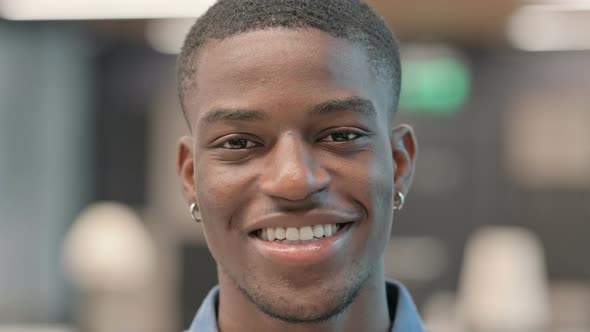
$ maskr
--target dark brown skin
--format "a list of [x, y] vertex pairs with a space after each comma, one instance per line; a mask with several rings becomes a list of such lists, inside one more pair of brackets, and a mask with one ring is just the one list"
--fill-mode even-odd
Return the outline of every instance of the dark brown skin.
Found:
[[[387, 331], [392, 327], [386, 306], [383, 255], [392, 227], [394, 194], [396, 190], [406, 194], [411, 183], [417, 149], [413, 130], [405, 124], [394, 128], [390, 109], [393, 101], [391, 84], [376, 78], [370, 67], [363, 47], [313, 29], [288, 30], [277, 29], [249, 32], [221, 41], [210, 41], [202, 49], [198, 59], [198, 71], [195, 77], [197, 89], [187, 94], [186, 105], [193, 136], [183, 137], [179, 143], [177, 167], [187, 202], [196, 202], [203, 221], [202, 225], [210, 251], [217, 262], [220, 291], [218, 323], [221, 331]], [[358, 217], [350, 229], [352, 240], [325, 263], [305, 267], [274, 263], [264, 258], [252, 246], [251, 225], [269, 213], [301, 214], [316, 209], [349, 211]], [[340, 315], [333, 315], [335, 310], [350, 303]], [[350, 101], [335, 108], [333, 101]], [[274, 318], [262, 311], [261, 307], [281, 318]], [[317, 112], [318, 106], [323, 104], [325, 112]], [[301, 321], [294, 324], [287, 319]]]

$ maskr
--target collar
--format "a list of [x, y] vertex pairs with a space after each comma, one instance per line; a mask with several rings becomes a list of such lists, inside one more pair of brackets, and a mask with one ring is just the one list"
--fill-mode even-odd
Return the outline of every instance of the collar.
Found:
[[[392, 318], [393, 322], [393, 327], [391, 332], [427, 332], [423, 326], [418, 312], [408, 291], [401, 283], [394, 281], [387, 281], [386, 285], [388, 306], [390, 313], [395, 312]], [[188, 331], [185, 332], [219, 332], [217, 325], [217, 309], [219, 301], [219, 287], [215, 286], [209, 293], [202, 303]]]

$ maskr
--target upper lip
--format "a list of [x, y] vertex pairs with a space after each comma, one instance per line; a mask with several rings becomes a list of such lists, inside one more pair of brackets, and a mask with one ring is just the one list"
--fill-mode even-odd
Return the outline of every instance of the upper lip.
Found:
[[258, 230], [271, 227], [299, 227], [329, 224], [347, 223], [355, 221], [359, 219], [359, 215], [348, 212], [340, 211], [335, 211], [313, 210], [313, 211], [290, 213], [276, 213], [270, 214], [258, 219], [247, 227], [247, 232], [251, 233]]

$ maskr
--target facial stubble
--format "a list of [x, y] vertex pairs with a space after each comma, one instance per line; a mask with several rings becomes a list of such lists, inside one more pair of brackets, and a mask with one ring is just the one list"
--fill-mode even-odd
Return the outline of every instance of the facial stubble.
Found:
[[318, 307], [317, 301], [311, 302], [304, 305], [294, 305], [288, 298], [298, 292], [293, 289], [289, 290], [289, 281], [278, 283], [288, 290], [288, 294], [276, 294], [265, 291], [264, 285], [268, 284], [256, 278], [256, 273], [250, 270], [245, 271], [243, 283], [239, 281], [235, 276], [221, 265], [221, 272], [228, 276], [246, 299], [257, 307], [261, 312], [274, 319], [290, 324], [321, 324], [333, 320], [346, 311], [355, 300], [373, 273], [377, 262], [368, 267], [363, 267], [357, 261], [353, 261], [348, 272], [341, 276], [344, 284], [339, 287], [338, 282], [329, 284], [339, 288], [323, 287], [313, 293], [320, 294], [325, 299], [331, 299], [325, 307]]

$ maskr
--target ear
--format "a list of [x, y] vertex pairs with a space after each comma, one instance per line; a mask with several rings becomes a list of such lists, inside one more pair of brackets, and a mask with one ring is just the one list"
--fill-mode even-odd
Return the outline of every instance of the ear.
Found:
[[189, 205], [197, 201], [195, 188], [194, 167], [194, 153], [193, 138], [190, 136], [185, 136], [180, 139], [178, 144], [177, 165], [177, 173], [180, 179], [181, 189], [186, 200]]
[[392, 153], [395, 164], [394, 174], [394, 178], [396, 189], [406, 196], [410, 188], [414, 173], [418, 147], [416, 138], [413, 129], [408, 125], [400, 125], [394, 129], [391, 139]]

